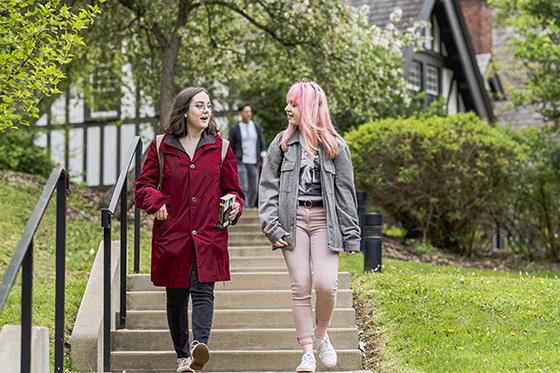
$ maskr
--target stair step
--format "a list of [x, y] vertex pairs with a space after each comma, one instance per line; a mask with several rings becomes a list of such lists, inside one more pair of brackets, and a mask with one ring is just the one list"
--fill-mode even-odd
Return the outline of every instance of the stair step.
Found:
[[[129, 369], [128, 372], [141, 373], [170, 373], [170, 372], [169, 370], [154, 369], [155, 370], [133, 370]], [[341, 371], [336, 371], [328, 370], [329, 373], [372, 373], [372, 371], [370, 370], [363, 370]], [[292, 371], [278, 372], [280, 371], [261, 371], [257, 372], [257, 371], [250, 372], [246, 371], [240, 372], [235, 372], [238, 373], [293, 373], [293, 369]], [[222, 371], [218, 372], [211, 372], [214, 373], [231, 373], [229, 372], [225, 372]], [[92, 372], [95, 373], [103, 373], [101, 372]], [[174, 373], [174, 370], [170, 371]], [[120, 370], [119, 373], [123, 373]]]
[[234, 233], [241, 232], [262, 233], [262, 229], [260, 224], [256, 223], [251, 224], [239, 223], [238, 224], [228, 227], [228, 231], [232, 233]]
[[285, 266], [285, 261], [283, 256], [275, 255], [269, 256], [257, 256], [235, 257], [230, 257], [230, 268], [243, 267], [250, 267], [273, 266]]
[[230, 258], [235, 257], [258, 256], [276, 256], [283, 257], [281, 250], [272, 250], [272, 245], [268, 245], [264, 246], [234, 246], [228, 248], [229, 252]]
[[[267, 325], [282, 328], [286, 328], [293, 327], [294, 323], [292, 311], [289, 307], [282, 309], [218, 309], [214, 311], [213, 328], [258, 328]], [[168, 327], [165, 310], [127, 310], [126, 326], [128, 330], [141, 329], [164, 329]], [[355, 326], [355, 310], [352, 308], [335, 308], [331, 323], [331, 327], [335, 328]], [[189, 309], [189, 320], [192, 320], [190, 314]]]
[[[215, 290], [248, 290], [252, 289], [275, 290], [291, 289], [291, 282], [288, 272], [246, 272], [242, 273], [231, 273], [231, 281], [223, 283], [221, 282], [216, 283]], [[151, 281], [149, 275], [145, 274], [134, 274], [127, 277], [127, 290], [132, 291], [152, 291], [163, 290], [163, 288], [154, 286]], [[350, 289], [350, 276], [348, 272], [339, 272], [338, 277], [338, 289]]]
[[[255, 308], [264, 309], [291, 308], [292, 300], [292, 294], [290, 289], [285, 290], [215, 290], [215, 309], [224, 309]], [[132, 310], [156, 310], [165, 308], [165, 291], [131, 291], [127, 293], [127, 300], [128, 308]], [[340, 308], [348, 308], [352, 307], [352, 294], [351, 290], [339, 290], [337, 294], [337, 306]], [[313, 299], [315, 299], [315, 291], [313, 291]]]
[[286, 272], [286, 264], [279, 266], [270, 266], [248, 267], [245, 266], [241, 267], [230, 268], [230, 271], [232, 275], [235, 273], [256, 272]]
[[263, 236], [262, 238], [258, 240], [254, 240], [238, 239], [237, 238], [233, 239], [229, 239], [228, 244], [228, 248], [243, 246], [268, 246], [271, 250], [272, 252], [272, 244]]
[[261, 232], [241, 232], [233, 231], [228, 233], [229, 241], [229, 242], [238, 241], [236, 240], [257, 241], [261, 241], [266, 240], [264, 241], [269, 242], [265, 235]]
[[[204, 366], [204, 371], [213, 372], [223, 371], [226, 366], [229, 372], [260, 371], [269, 372], [292, 371], [299, 362], [302, 354], [299, 349], [292, 350], [238, 350], [234, 351], [212, 350], [210, 361]], [[174, 371], [176, 367], [176, 353], [172, 351], [116, 351], [111, 353], [111, 366], [113, 371], [121, 372], [123, 370], [130, 372], [136, 370], [161, 370]], [[357, 349], [337, 349], [338, 359], [337, 370], [362, 370], [362, 353]], [[331, 371], [332, 369], [323, 368], [319, 361], [317, 371]]]
[[[248, 329], [221, 329], [213, 328], [209, 340], [210, 349], [225, 350], [292, 350], [298, 348], [295, 328]], [[112, 351], [164, 351], [173, 350], [173, 345], [169, 330], [165, 329], [155, 330], [134, 330], [123, 329], [112, 331], [111, 335]], [[358, 336], [356, 328], [329, 328], [329, 337], [336, 349], [353, 349], [358, 345]]]
[[238, 225], [239, 224], [247, 225], [245, 224], [255, 225], [255, 224], [260, 226], [260, 219], [256, 216], [255, 215], [245, 216], [245, 214], [244, 212], [238, 221]]

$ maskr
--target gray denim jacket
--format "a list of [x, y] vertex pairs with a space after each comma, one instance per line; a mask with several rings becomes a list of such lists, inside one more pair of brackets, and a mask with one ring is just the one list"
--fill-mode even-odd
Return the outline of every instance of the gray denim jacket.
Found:
[[[299, 130], [288, 142], [288, 150], [284, 153], [280, 147], [280, 143], [283, 133], [279, 133], [270, 145], [263, 167], [259, 188], [259, 216], [262, 229], [272, 244], [283, 238], [288, 244], [287, 249], [295, 248], [295, 242], [298, 184], [301, 160], [301, 150], [300, 135]], [[360, 230], [357, 212], [357, 202], [354, 183], [352, 163], [348, 146], [342, 139], [338, 140], [340, 152], [338, 156], [332, 160], [326, 159], [323, 149], [319, 146], [323, 203], [327, 216], [329, 249], [336, 252], [360, 250]]]

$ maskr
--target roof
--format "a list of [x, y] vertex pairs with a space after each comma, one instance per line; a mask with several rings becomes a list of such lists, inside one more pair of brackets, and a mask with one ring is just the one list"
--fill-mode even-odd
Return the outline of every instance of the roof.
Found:
[[512, 28], [493, 28], [493, 54], [492, 59], [495, 63], [501, 81], [507, 96], [505, 101], [498, 101], [494, 102], [495, 113], [498, 121], [504, 124], [509, 124], [513, 127], [518, 128], [532, 127], [544, 125], [545, 121], [539, 113], [536, 105], [524, 105], [514, 108], [511, 99], [511, 92], [517, 89], [521, 89], [527, 81], [526, 69], [521, 61], [514, 57], [512, 42], [517, 36]]
[[355, 7], [360, 8], [365, 5], [369, 5], [368, 19], [374, 24], [382, 27], [389, 23], [389, 17], [396, 7], [402, 9], [402, 20], [418, 19], [424, 0], [348, 0], [349, 4]]
[[[402, 10], [402, 21], [406, 22], [412, 19], [426, 21], [430, 18], [437, 3], [445, 7], [450, 26], [450, 30], [453, 35], [458, 51], [458, 56], [465, 74], [467, 83], [472, 91], [473, 104], [479, 116], [493, 122], [495, 118], [490, 100], [487, 93], [483, 78], [478, 68], [470, 38], [460, 5], [458, 0], [346, 0], [348, 4], [359, 8], [365, 5], [369, 6], [368, 18], [372, 23], [382, 27], [390, 22], [390, 15], [396, 7]], [[410, 47], [405, 53], [405, 70], [409, 65], [415, 53]]]

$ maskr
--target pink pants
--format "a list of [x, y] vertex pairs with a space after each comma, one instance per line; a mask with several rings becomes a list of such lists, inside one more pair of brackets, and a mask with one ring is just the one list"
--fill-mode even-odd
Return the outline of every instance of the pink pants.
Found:
[[311, 301], [312, 283], [316, 291], [315, 321], [318, 326], [329, 326], [335, 305], [338, 286], [338, 253], [331, 251], [328, 247], [326, 214], [323, 207], [306, 208], [299, 206], [297, 210], [297, 222], [296, 245], [293, 250], [282, 250], [291, 279], [293, 303], [293, 314], [296, 326], [297, 341], [301, 345], [313, 344], [313, 338], [314, 322]]

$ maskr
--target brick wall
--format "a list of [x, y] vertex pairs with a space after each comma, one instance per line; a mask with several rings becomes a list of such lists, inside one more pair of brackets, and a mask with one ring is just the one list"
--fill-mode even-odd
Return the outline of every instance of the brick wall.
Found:
[[488, 53], [492, 53], [492, 12], [486, 0], [462, 0], [460, 1], [463, 13], [469, 32], [472, 44], [474, 48], [475, 54]]

